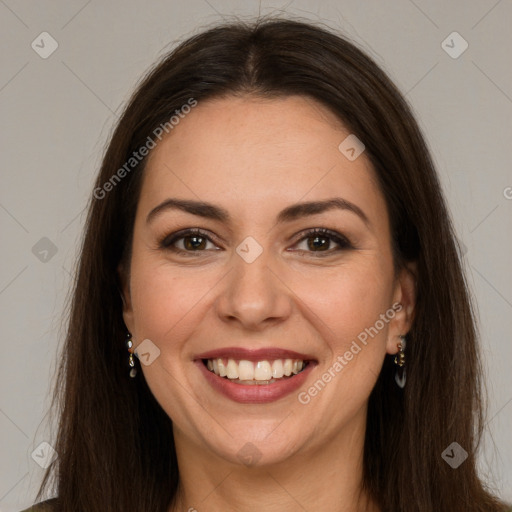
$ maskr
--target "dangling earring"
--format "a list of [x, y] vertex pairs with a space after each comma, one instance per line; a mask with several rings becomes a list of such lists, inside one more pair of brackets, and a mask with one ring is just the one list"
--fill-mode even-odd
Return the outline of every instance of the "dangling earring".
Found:
[[395, 374], [395, 381], [398, 386], [403, 389], [405, 385], [406, 381], [405, 355], [406, 341], [405, 336], [400, 335], [400, 342], [398, 345], [399, 353], [394, 357], [394, 362], [397, 366]]
[[[130, 351], [129, 355], [128, 362], [130, 369], [129, 375], [131, 378], [135, 378], [137, 374], [137, 370], [135, 367], [135, 361], [133, 355]], [[127, 334], [127, 338], [126, 345], [128, 350], [132, 348], [133, 344], [130, 333]]]

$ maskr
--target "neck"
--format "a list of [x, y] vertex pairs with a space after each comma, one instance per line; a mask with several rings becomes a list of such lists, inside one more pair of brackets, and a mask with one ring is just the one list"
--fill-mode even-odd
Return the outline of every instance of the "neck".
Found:
[[170, 512], [250, 512], [256, 509], [268, 512], [296, 512], [300, 510], [329, 510], [335, 512], [376, 512], [380, 510], [362, 488], [363, 470], [364, 427], [366, 420], [366, 410], [360, 418], [326, 443], [309, 449], [300, 450], [282, 462], [261, 467], [249, 467], [229, 462], [192, 442], [175, 427], [175, 438], [180, 474], [179, 490]]

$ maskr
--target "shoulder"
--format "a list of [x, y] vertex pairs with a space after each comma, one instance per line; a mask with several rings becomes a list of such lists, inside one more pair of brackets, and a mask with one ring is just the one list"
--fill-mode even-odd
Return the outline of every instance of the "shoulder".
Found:
[[51, 512], [53, 508], [52, 505], [57, 500], [53, 499], [52, 499], [42, 502], [38, 503], [27, 509], [21, 512]]

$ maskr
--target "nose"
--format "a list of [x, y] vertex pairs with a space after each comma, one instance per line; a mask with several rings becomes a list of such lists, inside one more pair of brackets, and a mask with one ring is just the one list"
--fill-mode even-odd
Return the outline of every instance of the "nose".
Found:
[[293, 301], [291, 291], [280, 278], [277, 271], [270, 268], [271, 258], [268, 252], [264, 251], [255, 261], [248, 263], [237, 254], [233, 254], [232, 270], [227, 275], [216, 302], [216, 312], [220, 319], [225, 322], [238, 325], [246, 330], [259, 331], [264, 329], [271, 325], [276, 325], [285, 321], [291, 314]]

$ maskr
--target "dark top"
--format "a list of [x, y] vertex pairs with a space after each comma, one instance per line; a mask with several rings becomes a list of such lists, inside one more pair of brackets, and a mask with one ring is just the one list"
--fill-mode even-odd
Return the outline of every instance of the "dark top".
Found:
[[21, 512], [51, 512], [52, 508], [52, 504], [55, 500], [56, 499], [51, 499], [34, 505], [28, 509], [27, 509]]
[[[20, 512], [51, 512], [52, 510], [52, 503], [55, 502], [55, 499], [50, 499], [32, 506], [32, 507]], [[512, 504], [507, 504], [503, 510], [505, 511], [503, 512], [512, 512]]]

